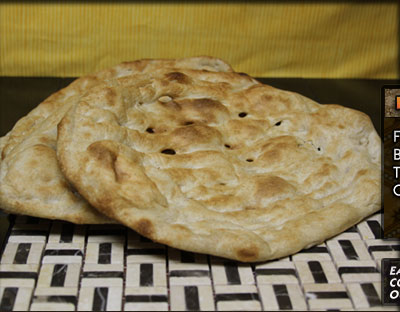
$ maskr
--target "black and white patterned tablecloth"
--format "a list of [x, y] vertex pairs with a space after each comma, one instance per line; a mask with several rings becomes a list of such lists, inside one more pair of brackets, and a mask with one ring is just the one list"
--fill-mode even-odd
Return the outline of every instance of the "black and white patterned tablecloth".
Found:
[[396, 307], [382, 307], [381, 302], [381, 286], [380, 267], [382, 258], [399, 258], [400, 240], [381, 240], [381, 214], [376, 214], [358, 225], [320, 245], [283, 259], [250, 265], [210, 256], [181, 251], [151, 242], [125, 227], [117, 225], [79, 225], [20, 216], [14, 219], [1, 259], [0, 270], [0, 311], [23, 310], [37, 311], [41, 310], [62, 311], [87, 310], [98, 311], [105, 310], [124, 311], [147, 310], [349, 310], [396, 310]]

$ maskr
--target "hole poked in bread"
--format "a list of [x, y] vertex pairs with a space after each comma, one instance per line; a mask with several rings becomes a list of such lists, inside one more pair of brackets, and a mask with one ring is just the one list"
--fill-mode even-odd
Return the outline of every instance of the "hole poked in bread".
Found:
[[161, 153], [170, 155], [174, 155], [176, 154], [175, 150], [171, 149], [165, 149], [161, 151]]

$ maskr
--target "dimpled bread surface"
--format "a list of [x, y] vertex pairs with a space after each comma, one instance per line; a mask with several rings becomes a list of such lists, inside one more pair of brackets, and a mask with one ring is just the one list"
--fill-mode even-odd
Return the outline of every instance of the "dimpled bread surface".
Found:
[[149, 59], [123, 63], [108, 69], [77, 79], [65, 88], [50, 96], [27, 115], [18, 121], [12, 130], [0, 139], [0, 208], [10, 213], [23, 214], [44, 218], [64, 220], [75, 223], [114, 223], [115, 221], [108, 218], [89, 205], [64, 177], [59, 168], [56, 155], [57, 125], [67, 111], [79, 101], [81, 97], [90, 92], [97, 85], [112, 86], [114, 79], [139, 73], [150, 73], [155, 75], [160, 68], [186, 68], [203, 69], [213, 71], [232, 71], [230, 65], [218, 59], [209, 57], [195, 57], [189, 58], [172, 60], [166, 59], [155, 60]]
[[154, 241], [185, 250], [210, 254], [247, 262], [259, 261], [286, 256], [320, 243], [350, 227], [380, 208], [380, 140], [368, 116], [363, 113], [337, 105], [321, 105], [303, 96], [258, 83], [247, 75], [230, 72], [224, 73], [183, 69], [171, 71], [167, 69], [155, 79], [145, 74], [117, 79], [117, 83], [111, 87], [98, 87], [69, 111], [58, 126], [57, 156], [63, 173], [85, 198], [102, 213], [133, 229]]

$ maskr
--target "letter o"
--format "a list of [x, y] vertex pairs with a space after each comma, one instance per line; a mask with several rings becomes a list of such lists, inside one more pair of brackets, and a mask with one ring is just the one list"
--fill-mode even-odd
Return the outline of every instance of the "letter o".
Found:
[[399, 296], [399, 292], [398, 290], [394, 290], [392, 291], [391, 291], [389, 295], [390, 297], [390, 299], [397, 299]]
[[396, 184], [393, 188], [393, 194], [398, 197], [400, 197], [400, 192], [399, 194], [396, 190], [398, 186], [399, 188], [400, 184]]

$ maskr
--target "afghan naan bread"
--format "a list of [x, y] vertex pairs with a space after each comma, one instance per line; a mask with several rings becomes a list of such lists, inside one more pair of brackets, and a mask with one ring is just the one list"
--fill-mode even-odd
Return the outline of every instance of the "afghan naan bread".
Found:
[[168, 71], [158, 79], [148, 79], [147, 75], [141, 75], [132, 80], [119, 79], [118, 85], [110, 88], [100, 88], [86, 97], [68, 113], [59, 125], [58, 158], [63, 172], [89, 202], [103, 213], [155, 241], [186, 250], [210, 254], [245, 261], [258, 261], [282, 257], [319, 243], [351, 226], [380, 208], [380, 140], [369, 118], [363, 113], [336, 105], [320, 105], [300, 95], [257, 83], [249, 77], [235, 73], [214, 73], [189, 70], [172, 71]]
[[232, 71], [231, 67], [221, 60], [209, 57], [196, 57], [174, 60], [141, 60], [133, 62], [123, 63], [112, 68], [76, 80], [67, 87], [52, 95], [18, 122], [8, 134], [0, 139], [0, 151], [1, 155], [0, 172], [0, 207], [8, 212], [52, 219], [60, 219], [76, 223], [105, 223], [114, 222], [94, 209], [75, 191], [64, 177], [59, 169], [56, 156], [57, 125], [69, 108], [77, 103], [79, 99], [94, 87], [102, 84], [110, 86], [115, 78], [128, 77], [138, 72], [154, 74], [161, 68], [192, 68], [201, 70], [220, 71]]

